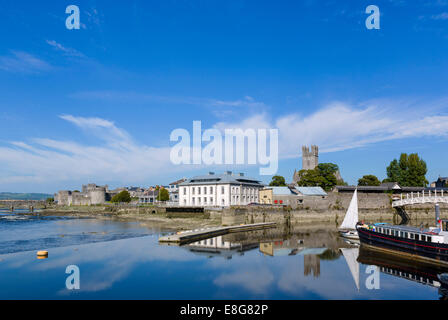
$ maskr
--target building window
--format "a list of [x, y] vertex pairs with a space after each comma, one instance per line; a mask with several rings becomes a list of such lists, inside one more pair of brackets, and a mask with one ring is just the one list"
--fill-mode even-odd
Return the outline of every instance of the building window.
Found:
[[195, 203], [195, 198], [193, 196], [192, 201], [193, 206]]
[[221, 189], [221, 194], [224, 194], [225, 192], [224, 186], [222, 186]]
[[202, 194], [201, 193], [201, 189], [202, 188], [198, 187], [198, 195]]
[[183, 188], [183, 194], [186, 195], [186, 188]]
[[203, 187], [204, 194], [207, 194], [207, 188], [205, 187]]
[[213, 204], [213, 197], [210, 197], [210, 204]]
[[210, 194], [213, 194], [213, 187], [210, 187]]
[[194, 196], [195, 192], [195, 187], [192, 187], [192, 193]]

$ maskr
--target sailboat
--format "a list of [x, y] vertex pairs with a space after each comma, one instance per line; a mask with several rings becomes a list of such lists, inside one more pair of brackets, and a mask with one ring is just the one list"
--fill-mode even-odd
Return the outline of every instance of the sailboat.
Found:
[[359, 248], [340, 248], [352, 275], [353, 278], [358, 291], [360, 290], [359, 279], [359, 264], [357, 260], [359, 253]]
[[355, 189], [354, 193], [349, 206], [345, 215], [345, 217], [339, 229], [342, 236], [351, 239], [359, 239], [359, 237], [356, 229], [356, 225], [358, 221], [358, 208], [357, 189]]

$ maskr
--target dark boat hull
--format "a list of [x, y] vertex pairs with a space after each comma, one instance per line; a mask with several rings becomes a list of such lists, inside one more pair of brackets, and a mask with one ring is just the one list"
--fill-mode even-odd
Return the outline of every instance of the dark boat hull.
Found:
[[415, 260], [444, 265], [448, 265], [448, 244], [436, 243], [406, 239], [389, 235], [381, 234], [362, 228], [358, 228], [358, 234], [360, 239], [361, 245], [368, 249], [391, 253], [397, 255], [403, 255]]

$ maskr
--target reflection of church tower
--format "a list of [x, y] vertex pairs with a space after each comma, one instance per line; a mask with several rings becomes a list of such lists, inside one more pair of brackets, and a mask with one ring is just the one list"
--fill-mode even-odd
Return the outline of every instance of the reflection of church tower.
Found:
[[304, 255], [304, 275], [307, 276], [311, 274], [312, 271], [314, 277], [316, 277], [316, 278], [320, 276], [320, 258], [316, 255]]

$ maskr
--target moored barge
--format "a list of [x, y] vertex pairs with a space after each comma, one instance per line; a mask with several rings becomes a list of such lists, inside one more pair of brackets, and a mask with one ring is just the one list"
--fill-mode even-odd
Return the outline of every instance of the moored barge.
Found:
[[439, 221], [438, 227], [431, 227], [426, 229], [422, 228], [382, 223], [367, 224], [361, 223], [357, 225], [357, 229], [361, 245], [369, 249], [386, 252], [409, 257], [416, 260], [444, 265], [448, 265], [448, 232], [443, 227], [446, 222]]

